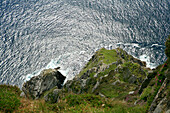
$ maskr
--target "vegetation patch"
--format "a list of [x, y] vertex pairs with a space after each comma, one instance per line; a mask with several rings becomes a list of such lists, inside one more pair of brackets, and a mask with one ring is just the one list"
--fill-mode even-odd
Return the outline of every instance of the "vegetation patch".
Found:
[[15, 86], [4, 85], [0, 85], [0, 90], [1, 88], [0, 93], [0, 111], [8, 113], [6, 112], [12, 112], [17, 109], [18, 109], [18, 108], [21, 104], [19, 98], [19, 96], [21, 92], [19, 88]]
[[147, 101], [147, 99], [150, 95], [151, 96], [152, 91], [152, 87], [151, 86], [147, 86], [149, 87], [145, 88], [141, 96], [140, 97], [141, 100]]
[[[86, 70], [92, 69], [90, 68], [96, 67], [96, 68], [103, 64], [103, 63], [105, 64], [109, 64], [117, 61], [119, 57], [117, 55], [116, 50], [107, 50], [104, 48], [101, 49], [94, 54], [96, 55], [92, 56], [92, 57], [83, 69], [78, 76], [80, 77], [81, 76], [86, 72], [88, 71]], [[93, 74], [94, 76], [94, 73]]]

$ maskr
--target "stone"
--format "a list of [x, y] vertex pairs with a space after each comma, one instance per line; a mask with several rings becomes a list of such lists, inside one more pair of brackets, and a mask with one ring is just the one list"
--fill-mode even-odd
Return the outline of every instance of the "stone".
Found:
[[54, 89], [53, 91], [44, 96], [44, 100], [47, 102], [52, 103], [57, 103], [59, 99], [59, 95], [61, 91], [61, 89]]
[[[159, 90], [152, 103], [150, 107], [149, 112], [160, 113], [161, 112], [164, 111], [168, 111], [170, 108], [169, 97], [168, 96], [169, 90], [168, 92], [167, 86], [169, 85], [169, 81], [166, 77], [164, 81], [162, 84], [162, 85]], [[165, 95], [163, 97], [160, 95]], [[161, 111], [159, 112], [157, 111]]]
[[32, 77], [30, 80], [25, 83], [24, 84], [22, 88], [22, 90], [26, 95], [26, 96], [31, 98], [34, 99], [38, 99], [44, 92], [49, 90], [56, 86], [59, 88], [61, 88], [64, 81], [66, 77], [61, 74], [60, 72], [53, 69], [48, 69], [44, 70], [37, 76]]
[[169, 109], [170, 111], [170, 108], [168, 104], [169, 102], [169, 101], [166, 97], [162, 99], [156, 107], [153, 113], [163, 113], [161, 112], [166, 111], [166, 113]]

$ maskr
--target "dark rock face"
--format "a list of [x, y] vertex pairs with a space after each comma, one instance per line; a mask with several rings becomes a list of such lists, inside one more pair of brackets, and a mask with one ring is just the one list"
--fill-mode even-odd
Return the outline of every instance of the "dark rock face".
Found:
[[153, 77], [152, 74], [154, 73], [151, 71], [147, 73], [149, 74], [148, 75], [145, 79], [140, 87], [139, 92], [137, 93], [141, 94], [143, 92], [144, 88], [146, 88], [150, 82]]
[[49, 90], [56, 86], [59, 88], [61, 88], [64, 81], [66, 77], [64, 76], [58, 71], [52, 69], [48, 69], [43, 71], [40, 73], [40, 75], [33, 77], [23, 85], [22, 89], [24, 93], [25, 93], [27, 97], [30, 97], [34, 99], [38, 99], [44, 92]]

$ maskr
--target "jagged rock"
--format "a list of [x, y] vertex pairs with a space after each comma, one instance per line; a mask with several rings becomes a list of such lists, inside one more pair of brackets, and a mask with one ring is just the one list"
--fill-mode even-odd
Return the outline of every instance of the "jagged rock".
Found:
[[86, 81], [89, 79], [85, 80], [87, 79], [74, 78], [73, 80], [70, 80], [65, 83], [64, 88], [66, 90], [68, 91], [66, 92], [72, 92], [76, 94], [78, 94], [82, 93], [82, 89], [86, 86]]
[[25, 93], [27, 97], [30, 97], [34, 99], [38, 99], [44, 92], [49, 90], [53, 88], [54, 86], [58, 86], [56, 87], [61, 88], [64, 81], [66, 77], [64, 76], [58, 71], [51, 69], [47, 69], [43, 71], [40, 74], [40, 75], [32, 77], [30, 80], [25, 83], [24, 84], [22, 88], [23, 92]]
[[144, 79], [141, 77], [139, 77], [138, 80], [139, 83], [142, 83]]
[[170, 69], [167, 69], [167, 71], [165, 73], [166, 78], [169, 80], [170, 80]]
[[89, 77], [90, 75], [89, 70], [86, 70], [88, 71], [84, 73], [81, 77], [81, 79], [85, 79]]
[[160, 113], [164, 111], [168, 111], [170, 108], [169, 100], [168, 97], [168, 93], [170, 92], [166, 91], [167, 89], [168, 84], [169, 86], [169, 80], [166, 78], [163, 83], [156, 96], [155, 97], [155, 98], [152, 103], [150, 107], [149, 112]]
[[82, 85], [83, 88], [84, 86], [85, 88], [87, 79], [82, 79], [81, 82], [82, 80], [81, 84], [82, 82], [81, 86]]
[[104, 76], [104, 77], [108, 77], [108, 74], [107, 74], [105, 75]]
[[59, 99], [59, 95], [61, 91], [61, 89], [54, 89], [53, 91], [44, 96], [45, 101], [51, 103], [57, 103]]
[[89, 77], [91, 76], [89, 75], [93, 72], [96, 72], [97, 69], [95, 68], [93, 68], [88, 70], [79, 78], [81, 79], [85, 79]]
[[[161, 100], [161, 102], [156, 107], [153, 113], [162, 113], [164, 111], [165, 108], [167, 109], [165, 111], [167, 110], [168, 111], [168, 109], [170, 110], [170, 107], [168, 106], [168, 99], [165, 97], [164, 99]], [[167, 108], [166, 107], [167, 107]], [[168, 107], [169, 107], [169, 108]]]
[[61, 68], [59, 67], [55, 68], [53, 68], [57, 71]]
[[115, 68], [114, 73], [118, 73], [121, 68], [122, 70], [122, 66], [120, 64]]

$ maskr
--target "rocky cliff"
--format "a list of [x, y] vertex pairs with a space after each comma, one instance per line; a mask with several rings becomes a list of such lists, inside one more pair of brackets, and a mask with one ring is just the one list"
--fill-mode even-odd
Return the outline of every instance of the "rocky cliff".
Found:
[[[170, 41], [170, 35], [166, 43], [166, 48], [165, 52], [167, 56], [167, 61], [163, 64], [152, 70], [146, 67], [146, 63], [139, 60], [128, 54], [123, 50], [119, 48], [111, 50], [107, 50], [103, 48], [96, 52], [89, 61], [86, 65], [74, 79], [66, 82], [66, 84], [62, 87], [65, 77], [58, 71], [52, 70], [54, 69], [45, 70], [38, 76], [34, 77], [29, 81], [24, 84], [22, 89], [26, 95], [36, 99], [44, 95], [44, 98], [47, 103], [51, 103], [54, 108], [63, 112], [69, 112], [71, 108], [72, 110], [77, 112], [81, 112], [81, 109], [88, 108], [95, 109], [91, 112], [96, 112], [99, 108], [99, 112], [138, 112], [161, 113], [163, 112], [168, 113], [170, 112], [170, 75], [170, 47], [169, 49]], [[54, 107], [56, 104], [57, 108]], [[63, 109], [63, 104], [65, 106]]]
[[40, 75], [33, 77], [23, 85], [22, 90], [26, 95], [28, 97], [30, 97], [34, 99], [38, 99], [44, 92], [49, 90], [55, 87], [59, 88], [59, 89], [61, 88], [64, 81], [66, 77], [61, 74], [60, 72], [55, 69], [45, 69], [47, 70], [43, 70], [40, 74]]
[[[169, 113], [170, 108], [169, 107], [169, 92], [170, 86], [169, 82], [170, 72], [170, 67], [169, 56], [166, 62], [162, 65], [158, 66], [156, 69], [152, 70], [145, 67], [146, 63], [141, 61], [126, 53], [126, 52], [119, 48], [112, 50], [107, 50], [103, 48], [94, 54], [87, 64], [82, 70], [74, 79], [67, 82], [61, 92], [56, 94], [58, 100], [61, 93], [65, 95], [70, 94], [76, 94], [80, 95], [85, 94], [91, 94], [98, 95], [103, 98], [111, 100], [126, 102], [131, 106], [139, 106], [137, 105], [143, 106], [143, 112], [158, 113], [164, 112]], [[50, 101], [54, 99], [55, 95], [53, 92], [50, 93], [54, 95], [47, 100]], [[59, 100], [55, 101], [56, 102]]]
[[121, 98], [124, 98], [129, 92], [137, 90], [139, 85], [141, 85], [143, 80], [146, 78], [149, 69], [145, 68], [146, 63], [139, 60], [126, 53], [126, 52], [119, 48], [114, 50], [107, 50], [103, 48], [101, 50], [97, 51], [93, 57], [91, 58], [89, 62], [80, 73], [80, 74], [75, 77], [74, 80], [69, 81], [65, 84], [64, 88], [69, 91], [79, 94], [84, 93], [88, 93], [101, 94], [106, 97], [112, 98], [112, 97], [116, 98], [121, 96], [122, 94]]

